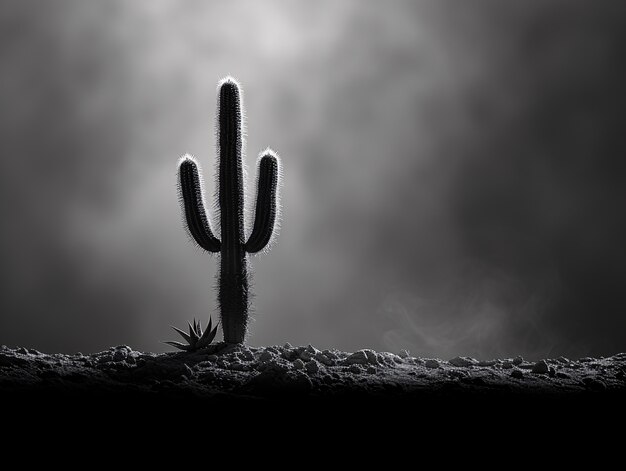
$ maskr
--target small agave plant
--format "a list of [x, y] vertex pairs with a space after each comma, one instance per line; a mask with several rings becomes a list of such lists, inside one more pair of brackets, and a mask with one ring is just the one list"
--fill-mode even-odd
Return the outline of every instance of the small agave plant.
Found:
[[212, 319], [210, 318], [207, 329], [203, 332], [200, 321], [193, 320], [193, 325], [188, 322], [189, 330], [189, 334], [179, 328], [172, 326], [171, 327], [183, 337], [189, 344], [185, 344], [174, 341], [168, 341], [164, 343], [185, 351], [193, 351], [205, 349], [209, 346], [216, 336], [218, 325], [212, 328]]

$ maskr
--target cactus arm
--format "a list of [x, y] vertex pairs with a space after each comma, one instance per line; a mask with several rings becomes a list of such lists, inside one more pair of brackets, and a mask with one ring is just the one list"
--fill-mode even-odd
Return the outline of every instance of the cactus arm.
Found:
[[221, 248], [221, 242], [213, 235], [203, 202], [202, 193], [202, 187], [200, 181], [198, 167], [192, 158], [186, 156], [181, 161], [179, 165], [179, 188], [184, 211], [185, 219], [189, 233], [199, 246], [210, 252], [219, 252]]
[[279, 162], [277, 157], [268, 149], [259, 160], [258, 171], [257, 195], [253, 230], [245, 246], [246, 251], [250, 253], [256, 253], [264, 249], [270, 241], [275, 230], [279, 202], [277, 196], [279, 173]]

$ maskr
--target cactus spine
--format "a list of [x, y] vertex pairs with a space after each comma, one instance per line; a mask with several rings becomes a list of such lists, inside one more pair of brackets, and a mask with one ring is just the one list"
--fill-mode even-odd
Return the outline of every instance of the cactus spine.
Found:
[[192, 157], [186, 156], [181, 159], [178, 171], [180, 192], [185, 219], [189, 233], [198, 245], [206, 251], [220, 254], [219, 289], [218, 300], [225, 343], [243, 343], [246, 335], [249, 307], [249, 274], [247, 266], [247, 254], [260, 252], [267, 247], [275, 231], [278, 209], [279, 159], [270, 149], [262, 153], [258, 163], [258, 184], [253, 229], [246, 242], [244, 231], [244, 177], [242, 147], [242, 109], [240, 88], [232, 78], [226, 78], [219, 85], [217, 134], [219, 153], [218, 196], [221, 236], [219, 240], [213, 233], [207, 211], [204, 206], [198, 166]]

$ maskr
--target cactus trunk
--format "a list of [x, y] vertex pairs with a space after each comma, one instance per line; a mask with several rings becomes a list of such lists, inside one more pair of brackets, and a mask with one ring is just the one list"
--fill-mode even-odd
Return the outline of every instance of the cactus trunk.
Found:
[[249, 274], [247, 268], [247, 254], [261, 251], [268, 245], [275, 231], [278, 208], [278, 188], [279, 162], [277, 156], [269, 149], [263, 153], [259, 161], [259, 177], [253, 229], [246, 243], [244, 229], [244, 179], [242, 147], [242, 115], [240, 89], [234, 80], [225, 79], [220, 86], [218, 108], [219, 180], [219, 203], [221, 231], [221, 241], [213, 235], [202, 198], [202, 190], [197, 165], [191, 157], [182, 158], [179, 167], [179, 182], [186, 223], [190, 234], [199, 246], [210, 252], [220, 252], [219, 290], [218, 298], [224, 341], [230, 343], [244, 343], [247, 330], [249, 306]]
[[248, 274], [247, 270], [244, 234], [244, 194], [241, 125], [241, 104], [238, 89], [235, 84], [224, 83], [220, 90], [218, 115], [219, 141], [219, 200], [221, 227], [221, 253], [219, 283], [219, 301], [224, 340], [229, 343], [243, 343], [248, 319]]

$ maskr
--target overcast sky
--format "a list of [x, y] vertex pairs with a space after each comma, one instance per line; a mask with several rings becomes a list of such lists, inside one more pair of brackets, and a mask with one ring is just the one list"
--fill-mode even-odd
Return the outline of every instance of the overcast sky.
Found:
[[229, 73], [242, 83], [245, 94], [249, 190], [253, 188], [255, 156], [269, 144], [283, 157], [283, 223], [278, 243], [269, 254], [253, 258], [255, 309], [250, 344], [307, 344], [351, 350], [365, 347], [447, 358], [460, 354], [481, 357], [609, 354], [626, 349], [626, 252], [624, 95], [626, 44], [626, 11], [622, 1], [529, 0], [333, 1], [61, 1], [0, 0], [0, 343], [56, 351], [95, 351], [123, 343], [142, 350], [163, 351], [173, 334], [167, 325], [181, 326], [194, 317], [216, 317], [215, 274], [218, 260], [191, 245], [183, 230], [175, 186], [176, 161], [184, 152], [194, 154], [202, 165], [210, 198], [214, 191], [216, 84]]

